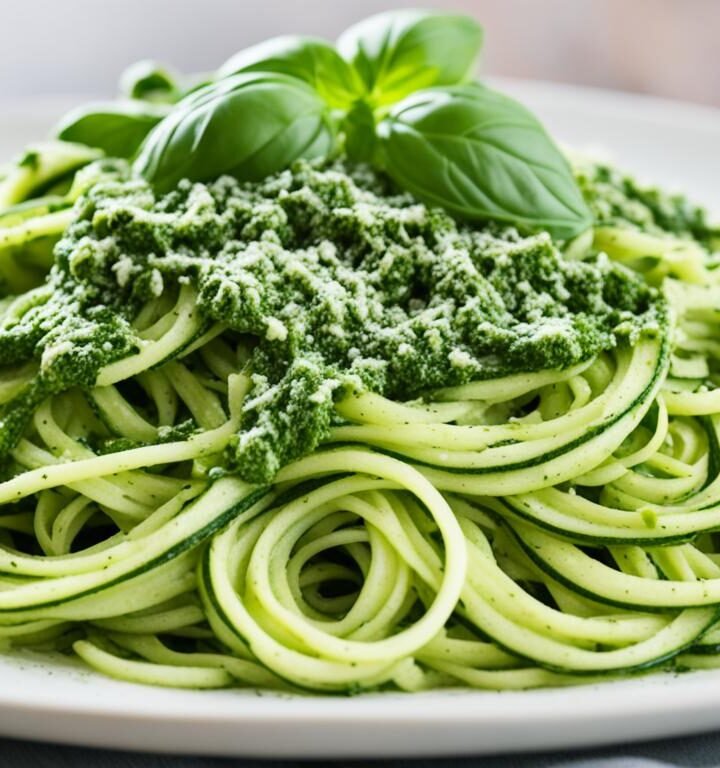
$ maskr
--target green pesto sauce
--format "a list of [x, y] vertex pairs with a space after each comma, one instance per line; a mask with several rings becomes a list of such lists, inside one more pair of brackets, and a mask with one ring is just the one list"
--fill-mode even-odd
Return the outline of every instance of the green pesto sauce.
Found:
[[683, 238], [695, 240], [710, 252], [720, 247], [720, 228], [709, 223], [705, 209], [690, 202], [684, 195], [668, 193], [656, 187], [641, 185], [632, 177], [613, 167], [600, 163], [584, 163], [575, 168], [576, 179], [597, 225], [628, 227], [651, 234], [663, 235], [670, 234]]
[[641, 332], [656, 332], [664, 317], [661, 298], [638, 277], [600, 256], [584, 262], [565, 260], [546, 233], [523, 237], [513, 228], [491, 225], [478, 229], [458, 224], [446, 214], [393, 191], [383, 179], [362, 168], [301, 164], [259, 184], [243, 185], [228, 177], [209, 184], [184, 183], [167, 195], [157, 198], [147, 184], [117, 173], [92, 187], [76, 206], [77, 218], [57, 247], [49, 300], [24, 315], [12, 328], [0, 328], [0, 347], [8, 364], [46, 355], [42, 373], [54, 391], [76, 384], [89, 386], [100, 364], [127, 355], [132, 346], [131, 317], [144, 302], [189, 281], [197, 290], [199, 311], [209, 322], [220, 321], [255, 340], [250, 365], [252, 384], [241, 432], [227, 449], [227, 464], [249, 481], [268, 481], [283, 464], [316, 448], [335, 417], [332, 403], [346, 391], [366, 388], [397, 399], [414, 399], [442, 387], [524, 371], [565, 368], [621, 343], [633, 343]]

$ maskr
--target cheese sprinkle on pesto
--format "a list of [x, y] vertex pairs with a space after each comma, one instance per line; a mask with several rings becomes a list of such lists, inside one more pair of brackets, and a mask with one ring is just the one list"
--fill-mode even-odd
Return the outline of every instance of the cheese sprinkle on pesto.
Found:
[[[92, 363], [79, 379], [63, 374], [56, 388], [89, 383], [94, 369], [113, 355], [94, 355], [93, 339], [108, 341], [119, 358], [131, 347], [130, 321], [145, 301], [188, 284], [197, 292], [197, 309], [207, 326], [219, 322], [248, 338], [252, 389], [244, 409], [243, 427], [226, 451], [225, 464], [250, 481], [267, 481], [288, 461], [311, 452], [325, 437], [335, 417], [333, 403], [343, 392], [368, 390], [398, 399], [414, 399], [439, 388], [520, 372], [566, 368], [646, 332], [656, 332], [665, 319], [659, 295], [631, 272], [599, 255], [583, 261], [566, 260], [546, 233], [525, 236], [503, 225], [470, 228], [394, 189], [382, 177], [364, 168], [303, 163], [255, 185], [244, 185], [226, 176], [209, 184], [182, 182], [177, 189], [161, 197], [117, 165], [77, 202], [75, 220], [58, 246], [51, 281], [56, 309], [46, 315], [40, 336], [28, 316], [6, 334], [33, 336], [33, 347], [51, 379], [52, 367], [80, 355]], [[58, 323], [67, 342], [61, 355], [53, 345]], [[68, 327], [82, 330], [77, 343]], [[64, 310], [72, 305], [72, 319]]]

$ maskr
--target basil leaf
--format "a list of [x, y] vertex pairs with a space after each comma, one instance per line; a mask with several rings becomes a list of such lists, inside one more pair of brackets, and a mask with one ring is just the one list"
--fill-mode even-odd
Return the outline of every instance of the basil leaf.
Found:
[[363, 85], [357, 73], [338, 53], [332, 45], [320, 39], [297, 36], [281, 36], [269, 40], [239, 52], [229, 59], [218, 71], [220, 77], [243, 72], [258, 71], [277, 72], [295, 77], [311, 85], [331, 107], [343, 109], [348, 107], [363, 94]]
[[171, 112], [147, 137], [134, 164], [134, 171], [149, 180], [160, 191], [167, 191], [185, 177], [197, 182], [213, 179], [223, 174], [232, 175], [242, 180], [258, 180], [287, 167], [298, 158], [308, 158], [330, 154], [334, 144], [334, 132], [327, 105], [312, 88], [295, 78], [275, 73], [249, 73], [232, 76], [197, 90], [177, 104]]
[[74, 142], [101, 149], [109, 156], [127, 158], [133, 156], [147, 135], [168, 113], [168, 107], [136, 101], [91, 104], [85, 105], [70, 112], [64, 117], [56, 130], [57, 137], [65, 141]]
[[342, 128], [344, 135], [344, 147], [345, 153], [351, 162], [364, 162], [371, 163], [374, 157], [377, 141], [375, 116], [370, 106], [364, 100], [358, 100], [347, 113], [342, 122]]
[[141, 60], [129, 66], [122, 74], [120, 78], [120, 92], [129, 99], [138, 99], [161, 103], [174, 103], [181, 96], [181, 89], [178, 83], [178, 77], [167, 68], [153, 60]]
[[444, 207], [458, 217], [470, 220], [496, 219], [531, 229], [546, 229], [558, 240], [573, 237], [588, 228], [592, 218], [566, 160], [535, 117], [516, 101], [479, 85], [466, 85], [443, 89], [432, 89], [412, 95], [396, 106], [378, 127], [379, 145], [386, 170], [397, 183], [426, 202]]
[[472, 74], [482, 43], [482, 28], [472, 19], [466, 16], [436, 13], [418, 10], [405, 10], [384, 13], [373, 16], [348, 29], [338, 40], [338, 50], [353, 65], [363, 80], [374, 106], [388, 105], [417, 90], [433, 86], [458, 84]]

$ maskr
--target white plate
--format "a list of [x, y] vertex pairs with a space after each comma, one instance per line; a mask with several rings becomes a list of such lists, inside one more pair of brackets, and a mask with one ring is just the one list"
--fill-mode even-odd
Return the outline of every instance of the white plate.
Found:
[[[227, 690], [212, 692], [179, 691], [145, 687], [106, 679], [68, 661], [29, 654], [0, 658], [0, 734], [88, 745], [175, 752], [252, 756], [419, 756], [499, 752], [594, 745], [684, 734], [720, 727], [720, 671], [675, 676], [667, 674], [579, 688], [507, 693], [454, 691], [423, 694], [377, 694], [354, 698], [292, 697]], [[557, 138], [580, 148], [603, 148], [623, 165], [652, 180], [685, 190], [720, 212], [720, 111], [613, 93], [535, 83], [502, 82], [502, 86], [537, 112]], [[53, 103], [6, 106], [0, 124], [0, 158], [46, 131], [69, 101], [56, 99]]]

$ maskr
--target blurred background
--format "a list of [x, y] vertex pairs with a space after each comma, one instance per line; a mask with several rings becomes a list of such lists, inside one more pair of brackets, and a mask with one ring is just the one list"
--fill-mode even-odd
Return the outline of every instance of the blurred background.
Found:
[[0, 49], [0, 101], [16, 101], [41, 94], [113, 96], [118, 74], [129, 62], [149, 56], [188, 72], [213, 69], [238, 49], [270, 36], [287, 32], [313, 33], [333, 38], [353, 21], [384, 9], [422, 5], [471, 13], [486, 27], [486, 43], [482, 70], [489, 74], [575, 83], [646, 93], [720, 106], [720, 48], [717, 37], [720, 26], [720, 0], [437, 0], [251, 0], [1, 0], [3, 34]]

